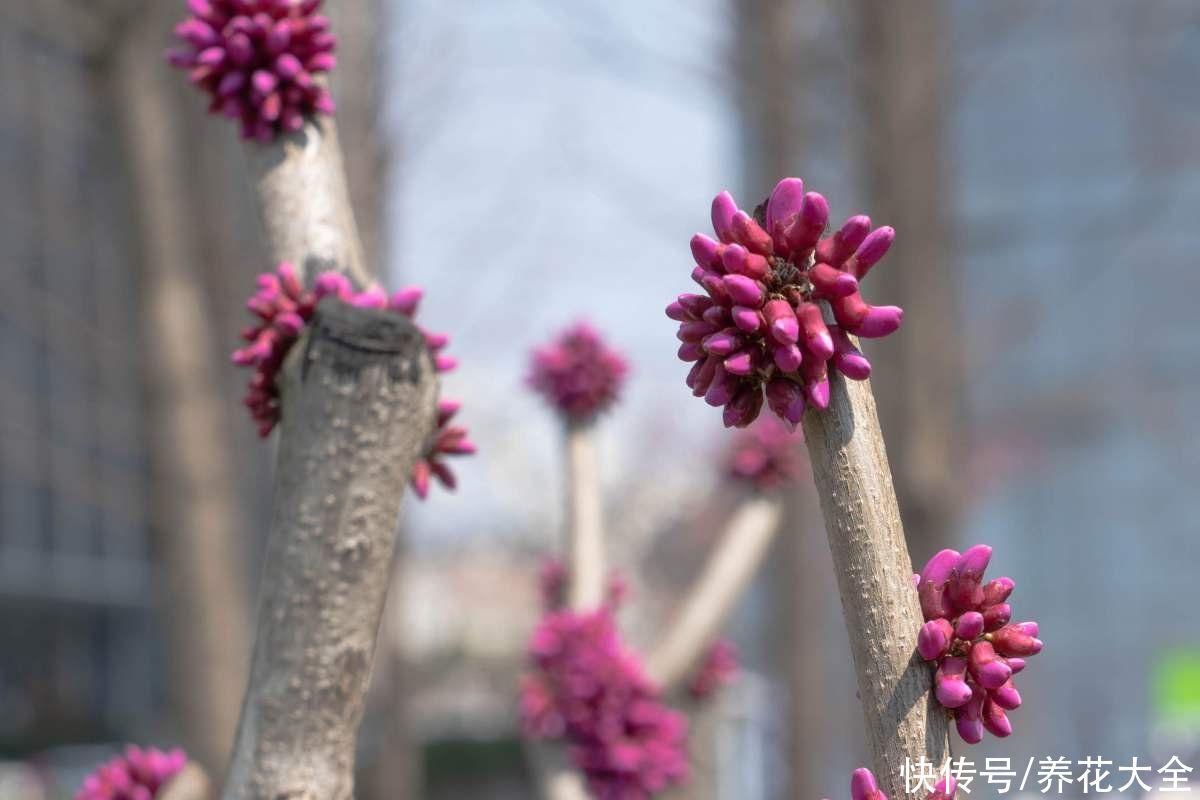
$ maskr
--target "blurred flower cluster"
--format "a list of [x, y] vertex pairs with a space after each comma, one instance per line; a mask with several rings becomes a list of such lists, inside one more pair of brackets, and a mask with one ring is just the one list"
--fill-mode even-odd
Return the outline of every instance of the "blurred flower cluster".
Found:
[[101, 765], [85, 779], [81, 787], [75, 795], [75, 800], [152, 800], [166, 783], [183, 769], [187, 762], [187, 756], [179, 749], [164, 752], [154, 748], [141, 748], [130, 745], [123, 754]]
[[608, 348], [594, 328], [585, 322], [578, 322], [562, 332], [549, 344], [533, 351], [527, 383], [570, 423], [586, 423], [609, 408], [617, 399], [628, 370], [627, 362], [621, 355]]

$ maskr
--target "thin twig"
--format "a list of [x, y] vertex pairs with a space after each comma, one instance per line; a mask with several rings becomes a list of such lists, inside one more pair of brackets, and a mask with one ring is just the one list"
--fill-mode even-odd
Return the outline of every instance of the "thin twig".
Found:
[[569, 605], [576, 610], [592, 610], [604, 601], [606, 579], [606, 550], [603, 526], [599, 471], [596, 450], [595, 426], [589, 423], [567, 425], [565, 433], [566, 467], [566, 546], [569, 563]]

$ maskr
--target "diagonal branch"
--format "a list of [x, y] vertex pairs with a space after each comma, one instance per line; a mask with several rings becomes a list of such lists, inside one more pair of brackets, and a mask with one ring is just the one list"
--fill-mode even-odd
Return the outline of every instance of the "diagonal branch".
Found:
[[871, 761], [884, 792], [893, 797], [905, 796], [902, 772], [906, 759], [926, 758], [939, 765], [948, 757], [947, 718], [933, 702], [930, 670], [914, 650], [921, 617], [889, 466], [869, 381], [853, 382], [830, 370], [831, 402], [827, 411], [811, 410], [804, 416], [803, 425], [828, 536], [856, 673], [859, 695], [865, 717]]
[[354, 748], [391, 569], [400, 503], [410, 471], [433, 425], [436, 383], [424, 337], [406, 317], [388, 312], [356, 308], [328, 298], [319, 305], [308, 337], [296, 345], [284, 370], [282, 430], [275, 485], [271, 530], [264, 562], [255, 653], [232, 763], [223, 796], [227, 800], [274, 800], [285, 797], [348, 800], [352, 797]]
[[647, 666], [651, 678], [665, 691], [672, 691], [691, 675], [742, 593], [758, 569], [780, 527], [783, 507], [777, 499], [758, 496], [744, 502], [735, 512], [704, 567], [663, 636], [661, 642], [649, 655]]

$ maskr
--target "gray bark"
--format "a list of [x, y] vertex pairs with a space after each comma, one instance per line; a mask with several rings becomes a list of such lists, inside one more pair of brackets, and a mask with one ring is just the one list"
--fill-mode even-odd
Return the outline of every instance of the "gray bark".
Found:
[[319, 271], [336, 269], [343, 272], [361, 288], [372, 283], [371, 272], [366, 263], [353, 212], [334, 120], [326, 116], [307, 120], [302, 131], [282, 136], [272, 144], [247, 143], [244, 149], [270, 254], [275, 262], [286, 261], [293, 263], [308, 283]]
[[905, 797], [902, 769], [907, 758], [916, 761], [922, 757], [938, 765], [948, 756], [947, 716], [932, 697], [932, 673], [914, 649], [921, 616], [892, 479], [869, 381], [852, 382], [831, 370], [831, 403], [827, 411], [808, 410], [803, 425], [836, 573], [866, 726], [870, 762], [883, 790], [891, 797]]
[[254, 659], [224, 800], [347, 800], [353, 796], [354, 749], [391, 570], [401, 498], [414, 462], [424, 446], [434, 422], [436, 382], [423, 336], [407, 318], [389, 312], [354, 308], [328, 298], [319, 305], [308, 336], [297, 345], [284, 370], [282, 428], [271, 528], [262, 582]]

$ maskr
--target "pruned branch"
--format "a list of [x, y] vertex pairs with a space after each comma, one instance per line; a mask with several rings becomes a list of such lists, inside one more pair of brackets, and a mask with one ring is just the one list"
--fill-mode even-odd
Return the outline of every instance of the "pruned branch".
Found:
[[287, 261], [294, 264], [308, 283], [319, 270], [343, 271], [360, 289], [372, 283], [371, 271], [366, 264], [354, 217], [334, 120], [328, 116], [307, 120], [302, 130], [291, 134], [283, 134], [272, 144], [247, 143], [245, 151], [269, 250], [275, 262]]
[[421, 333], [401, 314], [351, 307], [329, 297], [319, 305], [308, 337], [297, 344], [284, 370], [282, 427], [271, 528], [262, 582], [255, 653], [232, 764], [223, 797], [227, 800], [298, 798], [348, 800], [352, 797], [354, 743], [362, 714], [378, 627], [388, 587], [401, 499], [410, 471], [433, 426], [436, 384], [428, 351]]
[[569, 572], [569, 605], [578, 610], [592, 609], [603, 603], [606, 583], [606, 548], [603, 528], [599, 468], [597, 462], [595, 428], [591, 423], [568, 423], [565, 433], [565, 445], [567, 465], [566, 482], [566, 544]]
[[672, 691], [691, 675], [742, 593], [758, 569], [780, 527], [782, 508], [779, 500], [760, 496], [746, 501], [736, 510], [704, 567], [656, 648], [650, 653], [647, 664], [649, 675], [665, 691]]
[[857, 678], [858, 691], [866, 722], [871, 761], [882, 788], [891, 797], [903, 797], [906, 791], [901, 771], [907, 758], [941, 764], [948, 755], [947, 719], [933, 699], [930, 670], [914, 650], [921, 617], [893, 484], [869, 381], [848, 382], [838, 371], [830, 370], [831, 402], [827, 411], [810, 409], [802, 421], [837, 577]]

